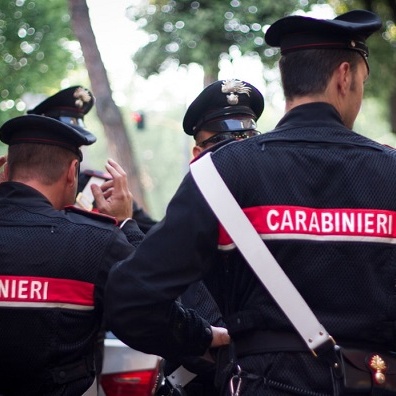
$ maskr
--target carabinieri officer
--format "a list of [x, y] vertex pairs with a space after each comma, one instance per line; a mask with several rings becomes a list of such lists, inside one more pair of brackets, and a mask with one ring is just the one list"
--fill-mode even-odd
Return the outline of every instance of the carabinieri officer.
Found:
[[[91, 145], [96, 139], [94, 135], [82, 128], [76, 128], [54, 119], [38, 115], [25, 115], [8, 121], [0, 127], [0, 140], [9, 146], [5, 171], [5, 181], [0, 184], [0, 255], [1, 259], [0, 278], [0, 394], [7, 396], [33, 395], [48, 396], [71, 396], [82, 395], [89, 389], [93, 392], [97, 392], [95, 358], [98, 346], [98, 336], [103, 322], [104, 288], [110, 268], [118, 261], [124, 259], [135, 250], [135, 246], [142, 240], [143, 234], [133, 220], [124, 221], [131, 215], [131, 201], [127, 193], [119, 195], [120, 201], [112, 207], [121, 217], [115, 218], [78, 209], [73, 206], [77, 190], [79, 170], [82, 159], [81, 146]], [[108, 168], [114, 178], [114, 189], [121, 192], [127, 183], [118, 164], [110, 160]], [[99, 193], [96, 198], [105, 198]]]
[[[228, 144], [210, 154], [214, 164], [230, 191], [286, 274], [323, 325], [340, 345], [362, 350], [374, 346], [383, 351], [395, 351], [396, 295], [394, 281], [396, 277], [396, 236], [394, 224], [396, 219], [396, 152], [353, 131], [353, 125], [361, 107], [365, 82], [369, 75], [367, 38], [382, 27], [377, 14], [363, 10], [354, 10], [330, 20], [323, 20], [297, 15], [285, 17], [271, 25], [265, 36], [268, 45], [281, 48], [280, 68], [286, 103], [286, 112], [273, 131]], [[189, 173], [169, 204], [164, 221], [148, 234], [136, 252], [112, 269], [107, 286], [106, 308], [111, 328], [118, 337], [132, 347], [174, 359], [187, 354], [198, 356], [215, 347], [228, 344], [227, 333], [211, 326], [193, 310], [187, 309], [174, 300], [192, 283], [202, 278], [219, 306], [232, 341], [222, 364], [218, 365], [217, 375], [222, 384], [221, 395], [230, 395], [230, 379], [235, 376], [234, 386], [243, 396], [280, 396], [293, 395], [328, 396], [338, 394], [338, 377], [332, 377], [329, 362], [315, 357], [225, 233]], [[391, 381], [380, 383], [372, 380], [366, 395], [395, 395]], [[379, 373], [391, 379], [392, 365], [384, 365]], [[218, 260], [220, 254], [225, 257], [223, 264]]]

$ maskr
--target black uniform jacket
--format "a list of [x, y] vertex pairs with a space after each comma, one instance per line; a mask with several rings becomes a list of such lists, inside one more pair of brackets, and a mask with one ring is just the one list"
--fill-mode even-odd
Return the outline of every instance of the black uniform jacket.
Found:
[[104, 288], [110, 267], [115, 263], [131, 254], [135, 249], [132, 243], [137, 244], [144, 237], [134, 221], [127, 222], [130, 242], [123, 232], [107, 217], [90, 213], [76, 212], [72, 209], [61, 211], [55, 210], [47, 199], [35, 189], [20, 183], [5, 182], [0, 184], [0, 389], [1, 395], [81, 395], [93, 381], [95, 375], [93, 357], [99, 329], [103, 319], [103, 300]]
[[133, 218], [136, 222], [143, 233], [146, 234], [151, 228], [153, 226], [157, 223], [157, 221], [151, 218], [143, 209], [144, 208], [139, 207], [135, 201], [133, 201]]
[[[231, 191], [275, 257], [326, 329], [340, 342], [375, 343], [392, 349], [394, 345], [393, 330], [396, 317], [396, 153], [394, 149], [381, 145], [346, 128], [334, 108], [326, 103], [313, 103], [297, 107], [285, 115], [274, 131], [221, 147], [211, 155], [215, 165]], [[168, 207], [165, 219], [151, 231], [135, 253], [112, 269], [107, 289], [107, 313], [114, 333], [132, 347], [171, 358], [185, 353], [202, 354], [212, 341], [207, 322], [190, 310], [185, 309], [174, 300], [193, 282], [203, 278], [220, 308], [233, 339], [248, 338], [255, 330], [296, 333], [290, 323], [257, 279], [217, 221], [191, 176], [187, 174]]]

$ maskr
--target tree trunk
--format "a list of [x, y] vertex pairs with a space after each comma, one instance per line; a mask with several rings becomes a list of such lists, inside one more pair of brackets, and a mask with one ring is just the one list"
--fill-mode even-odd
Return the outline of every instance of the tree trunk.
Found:
[[390, 117], [391, 131], [394, 133], [396, 133], [396, 91], [395, 91], [391, 94], [389, 103], [390, 107]]
[[218, 54], [210, 54], [212, 55], [208, 57], [207, 61], [203, 63], [204, 77], [204, 87], [206, 87], [211, 84], [218, 80], [219, 70], [219, 58]]
[[69, 0], [69, 8], [71, 16], [71, 21], [74, 32], [79, 41], [84, 55], [85, 63], [91, 83], [91, 87], [96, 99], [96, 109], [99, 120], [102, 122], [108, 143], [109, 155], [117, 161], [124, 169], [127, 173], [129, 186], [133, 194], [135, 200], [144, 206], [144, 201], [143, 190], [140, 182], [138, 168], [134, 158], [131, 144], [128, 138], [125, 125], [120, 111], [112, 99], [112, 93], [107, 75], [96, 41], [90, 21], [88, 8], [86, 0]]
[[204, 66], [204, 87], [206, 87], [216, 81], [217, 79], [216, 75], [212, 74], [211, 75], [211, 71], [206, 71]]

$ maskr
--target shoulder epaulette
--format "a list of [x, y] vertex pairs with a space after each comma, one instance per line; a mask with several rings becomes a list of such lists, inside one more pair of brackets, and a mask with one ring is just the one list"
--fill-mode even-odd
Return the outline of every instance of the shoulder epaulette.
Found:
[[102, 221], [116, 225], [118, 224], [117, 220], [113, 217], [108, 215], [93, 211], [88, 211], [77, 207], [73, 205], [69, 205], [64, 208], [66, 212], [72, 212], [77, 213], [90, 218], [97, 220]]

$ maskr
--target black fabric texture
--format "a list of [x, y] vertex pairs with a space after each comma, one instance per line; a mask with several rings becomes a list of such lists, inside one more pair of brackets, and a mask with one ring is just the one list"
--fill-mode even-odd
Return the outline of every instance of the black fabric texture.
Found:
[[[165, 219], [147, 236], [130, 260], [126, 260], [111, 271], [108, 287], [107, 313], [116, 334], [126, 342], [171, 359], [184, 353], [200, 355], [206, 326], [190, 315], [179, 315], [182, 332], [170, 325], [169, 310], [178, 309], [173, 301], [194, 282], [202, 279], [214, 297], [232, 338], [248, 337], [251, 331], [295, 332], [294, 328], [249, 267], [236, 248], [220, 250], [218, 221], [191, 177], [188, 173], [168, 206]], [[241, 141], [224, 145], [212, 153], [213, 162], [240, 206], [246, 210], [283, 206], [331, 210], [339, 208], [349, 210], [396, 212], [396, 186], [393, 179], [396, 172], [396, 151], [345, 128], [336, 109], [326, 103], [314, 103], [296, 107], [285, 116], [273, 131]], [[396, 293], [395, 236], [392, 230], [386, 237], [372, 238], [369, 231], [362, 235], [347, 235], [328, 238], [324, 235], [264, 234], [262, 238], [282, 268], [328, 332], [342, 345], [347, 343], [356, 346], [375, 345], [386, 350], [395, 350]], [[248, 377], [255, 385], [247, 385], [242, 394], [299, 395], [332, 394], [330, 368], [320, 364], [310, 352], [289, 354], [283, 352], [268, 354], [262, 351], [256, 355], [241, 357], [239, 363], [243, 371], [264, 379], [257, 380]], [[229, 380], [230, 372], [224, 369], [230, 361], [218, 369], [222, 385]], [[151, 338], [151, 345], [147, 344], [147, 333]]]
[[49, 202], [38, 191], [19, 183], [5, 182], [0, 185], [0, 249], [1, 265], [0, 276], [7, 276], [56, 278], [61, 281], [68, 280], [78, 281], [93, 285], [93, 293], [94, 305], [92, 309], [82, 310], [71, 307], [51, 306], [51, 301], [41, 301], [44, 305], [32, 306], [0, 306], [0, 313], [0, 394], [9, 395], [73, 395], [82, 394], [93, 380], [96, 372], [88, 370], [85, 378], [76, 379], [67, 384], [54, 385], [51, 373], [53, 369], [78, 362], [85, 357], [93, 364], [98, 335], [103, 319], [103, 308], [104, 286], [111, 266], [134, 251], [134, 247], [128, 241], [123, 233], [116, 226], [72, 212], [54, 210]]

